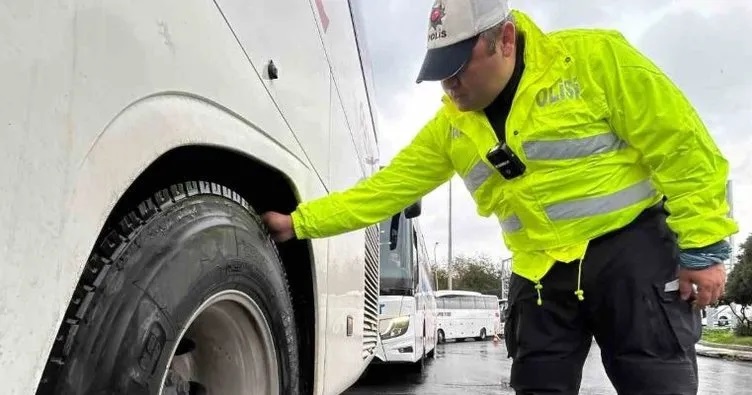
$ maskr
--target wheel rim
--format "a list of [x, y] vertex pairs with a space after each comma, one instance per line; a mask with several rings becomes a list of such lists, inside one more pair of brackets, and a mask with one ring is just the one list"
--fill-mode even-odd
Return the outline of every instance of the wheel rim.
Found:
[[486, 335], [486, 332], [484, 328], [483, 330], [482, 328], [481, 333], [480, 335], [481, 339], [485, 339]]
[[227, 290], [216, 294], [205, 301], [193, 314], [172, 351], [172, 355], [160, 386], [160, 394], [165, 393], [164, 389], [171, 388], [170, 392], [190, 394], [279, 394], [279, 377], [277, 355], [270, 326], [259, 306], [249, 296], [235, 290]]

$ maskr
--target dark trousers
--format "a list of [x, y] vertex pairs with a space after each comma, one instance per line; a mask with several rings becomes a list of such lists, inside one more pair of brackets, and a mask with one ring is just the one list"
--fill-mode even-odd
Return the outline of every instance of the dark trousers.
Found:
[[698, 381], [695, 345], [701, 334], [701, 313], [693, 309], [689, 302], [681, 300], [676, 290], [666, 290], [665, 284], [677, 279], [678, 251], [675, 236], [666, 225], [666, 215], [662, 208], [654, 207], [645, 211], [627, 227], [603, 236], [590, 243], [582, 268], [583, 301], [579, 301], [574, 293], [577, 284], [578, 262], [566, 263], [557, 262], [548, 274], [541, 280], [543, 305], [537, 305], [537, 295], [533, 283], [513, 274], [509, 295], [510, 305], [505, 326], [505, 340], [512, 360], [511, 384], [518, 394], [578, 394], [583, 366], [594, 336], [601, 350], [602, 362], [608, 376], [619, 394], [681, 395], [697, 393]]

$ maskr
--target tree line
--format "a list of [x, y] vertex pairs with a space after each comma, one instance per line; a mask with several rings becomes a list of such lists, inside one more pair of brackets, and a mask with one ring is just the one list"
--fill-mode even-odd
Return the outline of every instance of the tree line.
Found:
[[[736, 263], [731, 271], [728, 275], [724, 296], [719, 302], [719, 304], [729, 305], [733, 314], [735, 315], [739, 323], [735, 329], [737, 336], [752, 336], [752, 323], [749, 318], [750, 314], [749, 311], [752, 307], [752, 234], [750, 234], [741, 246], [740, 251], [736, 258]], [[739, 314], [733, 307], [734, 303], [739, 307]]]
[[[507, 297], [508, 286], [511, 273], [511, 260], [505, 260], [495, 259], [487, 255], [477, 255], [471, 256], [462, 255], [454, 257], [452, 267], [452, 289], [457, 290], [476, 291], [484, 294], [495, 295], [501, 299]], [[437, 289], [442, 290], [448, 289], [448, 273], [447, 266], [433, 264], [432, 270], [436, 277]]]

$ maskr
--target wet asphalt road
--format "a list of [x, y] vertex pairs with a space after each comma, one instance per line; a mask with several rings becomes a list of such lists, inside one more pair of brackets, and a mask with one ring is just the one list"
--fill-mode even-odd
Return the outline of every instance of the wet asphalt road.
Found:
[[[502, 341], [496, 344], [490, 341], [467, 341], [459, 343], [451, 342], [437, 347], [435, 359], [429, 361], [422, 375], [414, 373], [402, 366], [382, 366], [372, 365], [361, 379], [347, 391], [343, 395], [369, 395], [373, 394], [394, 395], [420, 394], [431, 395], [454, 394], [471, 395], [482, 395], [515, 394], [509, 386], [509, 376], [511, 364]], [[752, 394], [752, 363], [744, 362], [735, 362], [703, 357], [698, 357], [700, 376], [700, 385], [699, 394], [706, 395], [726, 394], [733, 395]], [[594, 343], [584, 369], [580, 395], [607, 395], [616, 394], [607, 377], [600, 363], [600, 351]]]

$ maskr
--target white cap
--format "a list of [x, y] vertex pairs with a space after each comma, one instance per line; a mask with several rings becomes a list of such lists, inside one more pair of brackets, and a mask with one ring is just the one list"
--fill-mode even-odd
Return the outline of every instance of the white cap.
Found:
[[452, 77], [459, 72], [470, 58], [479, 34], [497, 24], [506, 18], [509, 12], [508, 0], [436, 0], [431, 8], [427, 33], [427, 46], [428, 50], [416, 82], [429, 81], [437, 81]]

